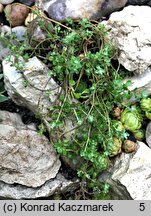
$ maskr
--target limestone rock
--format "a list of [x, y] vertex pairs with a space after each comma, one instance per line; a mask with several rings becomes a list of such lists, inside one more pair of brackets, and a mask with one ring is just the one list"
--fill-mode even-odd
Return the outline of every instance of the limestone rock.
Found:
[[19, 26], [23, 24], [25, 20], [28, 15], [29, 11], [29, 8], [28, 7], [24, 5], [13, 4], [11, 5], [7, 5], [4, 10], [5, 12], [6, 17], [12, 27], [14, 27]]
[[104, 16], [108, 15], [114, 11], [115, 11], [125, 6], [127, 0], [107, 0], [109, 1], [103, 0], [52, 0], [54, 1], [46, 0], [41, 0], [39, 1], [40, 7], [48, 13], [49, 17], [59, 21], [63, 21], [67, 18], [78, 19], [85, 18], [97, 20]]
[[125, 192], [127, 192], [132, 199], [137, 200], [150, 200], [151, 198], [151, 189], [150, 191], [151, 183], [151, 150], [148, 146], [141, 142], [138, 142], [138, 148], [136, 152], [134, 153], [129, 154], [123, 153], [118, 157], [117, 156], [116, 161], [115, 163], [108, 174], [107, 174], [100, 178], [108, 179], [107, 180], [107, 182], [112, 182], [111, 189], [112, 187], [113, 191], [118, 191], [116, 190], [118, 187], [121, 192], [121, 186]]
[[[11, 63], [5, 60], [2, 62], [3, 68], [5, 87], [9, 95], [15, 103], [21, 106], [27, 107], [28, 108], [36, 114], [37, 113], [42, 115], [40, 116], [42, 116], [48, 113], [48, 107], [51, 108], [57, 98], [58, 95], [61, 90], [61, 89], [57, 83], [48, 75], [48, 70], [47, 66], [40, 61], [37, 57], [32, 57], [34, 58], [29, 59], [29, 61], [25, 63], [24, 70], [24, 72], [18, 72], [15, 67], [11, 66]], [[46, 92], [46, 91], [50, 93], [47, 97]], [[24, 82], [26, 82], [27, 86], [24, 85]], [[22, 61], [24, 60], [19, 60]]]
[[[125, 78], [124, 81], [125, 82], [129, 80], [131, 80], [132, 84], [127, 88], [131, 91], [135, 89], [136, 89], [136, 92], [141, 93], [139, 92], [145, 91], [147, 95], [151, 95], [151, 70], [149, 67], [144, 73], [135, 75], [134, 76]], [[136, 98], [133, 97], [131, 100], [131, 102], [136, 102]]]
[[43, 185], [39, 187], [36, 188], [28, 187], [21, 185], [18, 184], [12, 185], [7, 184], [1, 181], [0, 182], [0, 198], [5, 199], [28, 199], [45, 198], [50, 196], [57, 192], [64, 193], [76, 190], [79, 186], [79, 181], [78, 179], [72, 180], [68, 180], [63, 176], [59, 173], [54, 179], [48, 181]]
[[151, 148], [151, 122], [147, 125], [146, 132], [146, 141], [149, 147]]
[[151, 7], [145, 6], [127, 6], [129, 7], [125, 7], [122, 11], [113, 13], [110, 17], [108, 21], [106, 21], [102, 22], [106, 25], [106, 27], [111, 29], [111, 30], [108, 35], [108, 36], [110, 40], [117, 49], [117, 58], [119, 61], [119, 63], [123, 65], [127, 70], [132, 71], [139, 74], [144, 73], [144, 72], [151, 64], [151, 36], [150, 32], [151, 26]]
[[55, 177], [60, 167], [60, 163], [55, 152], [53, 148], [46, 137], [38, 134], [36, 130], [35, 125], [24, 125], [19, 115], [14, 113], [10, 113], [5, 111], [0, 111], [0, 181], [10, 184], [16, 183], [24, 185], [30, 187], [38, 187], [42, 185], [47, 181]]

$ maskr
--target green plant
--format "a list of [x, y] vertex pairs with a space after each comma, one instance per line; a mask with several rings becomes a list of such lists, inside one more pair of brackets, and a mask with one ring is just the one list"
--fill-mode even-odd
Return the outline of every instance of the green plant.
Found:
[[122, 113], [121, 114], [121, 121], [126, 129], [127, 130], [132, 131], [130, 132], [135, 132], [137, 130], [141, 128], [142, 124], [141, 125], [142, 120], [141, 116], [137, 107], [135, 106], [130, 107], [132, 108], [128, 108], [124, 109]]
[[[0, 103], [4, 102], [4, 101], [8, 100], [8, 97], [7, 97], [3, 94], [5, 91], [2, 84], [1, 85], [1, 81], [0, 83]], [[3, 74], [0, 74], [0, 81], [3, 79]]]
[[[9, 45], [11, 52], [15, 58], [13, 65], [19, 70], [23, 70], [24, 65], [19, 59], [21, 56], [26, 62], [30, 56], [37, 55], [43, 62], [49, 65], [49, 75], [55, 79], [58, 84], [62, 87], [61, 93], [58, 97], [49, 113], [51, 134], [55, 134], [55, 141], [51, 140], [57, 152], [62, 155], [68, 158], [70, 162], [74, 165], [78, 175], [81, 179], [81, 188], [82, 196], [88, 196], [92, 193], [94, 197], [98, 198], [97, 193], [105, 197], [108, 188], [106, 184], [102, 186], [98, 182], [98, 175], [104, 170], [108, 169], [110, 162], [110, 157], [113, 156], [121, 151], [121, 142], [130, 135], [119, 122], [115, 122], [113, 115], [114, 108], [118, 106], [122, 110], [128, 105], [123, 102], [130, 99], [133, 93], [128, 90], [128, 86], [132, 83], [129, 81], [123, 84], [123, 78], [118, 70], [113, 67], [111, 61], [116, 51], [106, 39], [107, 32], [105, 28], [101, 23], [93, 22], [83, 19], [75, 23], [70, 18], [65, 25], [53, 20], [49, 20], [53, 23], [47, 25], [42, 17], [38, 17], [38, 22], [39, 26], [46, 31], [46, 38], [34, 47], [26, 46], [19, 41], [19, 48], [15, 45]], [[66, 131], [66, 124], [69, 119], [72, 123], [72, 127]], [[140, 121], [138, 121], [132, 127], [136, 129], [140, 128]], [[45, 130], [42, 124], [40, 127], [41, 131]], [[116, 148], [117, 143], [120, 148], [118, 151]], [[124, 124], [126, 120], [121, 120]], [[126, 124], [128, 124], [127, 119]]]

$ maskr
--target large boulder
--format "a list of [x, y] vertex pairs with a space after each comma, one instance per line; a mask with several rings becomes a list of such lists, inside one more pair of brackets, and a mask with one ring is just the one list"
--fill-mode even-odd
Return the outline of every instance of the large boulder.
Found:
[[[121, 195], [122, 199], [146, 200], [151, 200], [151, 189], [150, 191], [151, 183], [151, 150], [148, 146], [141, 142], [138, 142], [138, 148], [136, 152], [130, 154], [124, 153], [123, 153], [118, 157], [115, 160], [114, 166], [108, 172], [104, 173], [100, 177], [101, 180], [106, 180], [111, 186], [111, 190], [113, 193], [113, 197], [119, 197], [119, 192]], [[121, 191], [126, 191], [122, 194]]]
[[145, 72], [144, 71], [151, 65], [151, 36], [150, 32], [151, 26], [151, 7], [147, 6], [127, 6], [129, 7], [125, 7], [122, 11], [113, 13], [110, 17], [108, 21], [104, 21], [103, 23], [105, 24], [107, 28], [111, 30], [108, 34], [109, 39], [117, 49], [117, 57], [116, 57], [119, 61], [119, 63], [123, 65], [127, 70], [140, 74]]
[[92, 19], [96, 20], [101, 18], [125, 6], [127, 0], [107, 0], [109, 1], [103, 0], [52, 0], [54, 1], [48, 0], [40, 0], [38, 3], [43, 10], [46, 11], [49, 17], [59, 21], [63, 21], [67, 18], [78, 19], [85, 18]]
[[47, 181], [55, 177], [57, 174], [61, 164], [52, 146], [46, 137], [37, 133], [35, 125], [25, 125], [22, 121], [19, 115], [15, 113], [10, 113], [6, 111], [0, 111], [0, 181], [10, 184], [16, 183], [24, 185], [30, 187], [38, 187], [42, 185]]

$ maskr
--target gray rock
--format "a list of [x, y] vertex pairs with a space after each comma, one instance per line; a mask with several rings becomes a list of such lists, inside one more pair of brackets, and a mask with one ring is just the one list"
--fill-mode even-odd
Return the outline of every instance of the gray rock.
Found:
[[[5, 59], [9, 54], [10, 56], [10, 49], [8, 47], [8, 43], [12, 43], [13, 46], [13, 44], [18, 45], [19, 43], [19, 41], [24, 41], [24, 43], [28, 45], [27, 40], [27, 36], [26, 38], [27, 32], [27, 28], [23, 26], [21, 26], [15, 27], [11, 29], [9, 26], [5, 25], [1, 26], [0, 27], [0, 34], [1, 38], [0, 43], [0, 60], [1, 60]], [[15, 38], [11, 38], [10, 35], [13, 33], [11, 32], [15, 33], [16, 39]]]
[[37, 133], [35, 125], [24, 125], [19, 115], [15, 113], [11, 113], [4, 111], [0, 111], [0, 172], [0, 181], [10, 184], [16, 183], [24, 185], [30, 187], [37, 187], [43, 185], [46, 181], [51, 179], [55, 177], [60, 167], [60, 162], [53, 148], [48, 140], [45, 136], [42, 136]]
[[54, 1], [46, 0], [40, 0], [39, 3], [41, 8], [47, 12], [49, 16], [50, 17], [54, 19], [59, 21], [63, 21], [67, 18], [78, 19], [85, 18], [97, 20], [104, 16], [108, 15], [114, 11], [115, 11], [125, 6], [127, 0], [120, 0], [122, 1], [116, 0], [107, 0], [109, 1], [103, 0], [79, 0], [81, 1], [73, 0], [52, 0]]
[[[126, 195], [123, 196], [128, 198], [128, 193], [129, 195], [129, 199], [140, 200], [150, 200], [151, 198], [151, 189], [150, 191], [151, 183], [151, 149], [147, 147], [148, 146], [141, 142], [138, 142], [138, 148], [136, 152], [134, 153], [129, 154], [123, 153], [118, 157], [116, 159], [114, 166], [111, 168], [109, 173], [103, 178], [105, 179], [106, 177], [107, 182], [111, 183], [111, 188], [116, 194], [117, 188], [119, 192], [120, 191], [125, 190]], [[123, 189], [120, 188], [122, 187]]]
[[[135, 89], [136, 89], [136, 94], [141, 92], [144, 91], [145, 91], [147, 95], [151, 95], [151, 70], [149, 67], [143, 74], [133, 75], [135, 76], [125, 78], [124, 81], [125, 82], [129, 80], [131, 80], [132, 84], [127, 88], [131, 91]], [[130, 101], [133, 103], [137, 101], [137, 100], [134, 96]]]
[[149, 147], [151, 148], [151, 122], [147, 125], [146, 132], [146, 141]]
[[123, 65], [127, 70], [132, 71], [138, 74], [144, 73], [144, 72], [151, 64], [151, 36], [150, 32], [151, 26], [151, 8], [147, 6], [127, 6], [129, 7], [125, 7], [122, 11], [113, 13], [110, 17], [108, 21], [106, 21], [102, 22], [106, 25], [106, 27], [111, 29], [111, 30], [108, 35], [109, 39], [117, 49], [117, 57], [116, 57], [119, 61], [119, 63]]
[[5, 42], [5, 34], [10, 34], [11, 32], [11, 28], [9, 26], [3, 25], [5, 26], [0, 26], [0, 34], [1, 38], [0, 43], [0, 60], [2, 61], [5, 57], [9, 55], [10, 51], [9, 53], [9, 49], [8, 46], [7, 48], [8, 44], [9, 43]]
[[60, 174], [57, 174], [56, 178], [53, 179], [48, 181], [43, 185], [39, 187], [36, 188], [28, 187], [21, 185], [18, 184], [12, 185], [7, 184], [1, 181], [0, 182], [0, 198], [3, 199], [28, 199], [45, 198], [50, 196], [54, 194], [55, 193], [64, 193], [76, 190], [79, 186], [79, 182], [78, 179], [72, 180], [68, 180], [64, 178], [65, 177]]
[[[34, 58], [29, 59], [29, 61], [25, 63], [24, 70], [24, 72], [18, 72], [15, 67], [11, 66], [11, 63], [5, 60], [2, 62], [3, 68], [5, 87], [9, 95], [15, 103], [21, 106], [27, 107], [28, 108], [36, 114], [38, 113], [39, 114], [44, 115], [48, 113], [48, 106], [50, 109], [53, 105], [61, 89], [57, 84], [48, 74], [48, 70], [49, 70], [46, 65], [41, 62], [37, 57], [32, 57]], [[46, 92], [49, 92], [49, 96], [46, 95]], [[24, 63], [22, 59], [20, 59], [20, 63], [22, 62]], [[27, 84], [27, 86], [24, 85], [25, 81]]]
[[151, 7], [151, 0], [128, 0], [128, 4], [137, 5], [150, 5]]
[[23, 4], [29, 6], [33, 5], [35, 2], [35, 0], [18, 0], [18, 2]]
[[23, 41], [27, 43], [27, 37], [26, 39], [27, 35], [27, 28], [24, 26], [18, 26], [13, 28], [12, 27], [12, 32], [14, 32], [16, 36], [19, 41]]
[[11, 3], [15, 0], [0, 0], [0, 3], [6, 5]]
[[[28, 31], [29, 44], [33, 47], [34, 47], [39, 43], [42, 41], [44, 41], [47, 37], [48, 32], [51, 33], [49, 28], [48, 30], [47, 27], [49, 24], [49, 27], [53, 24], [46, 20], [44, 20], [45, 26], [46, 27], [43, 27], [39, 26], [39, 23], [37, 19], [34, 14], [31, 14], [31, 18], [33, 15], [33, 19], [30, 23], [29, 21], [28, 28], [28, 29], [27, 33]], [[53, 31], [52, 34], [54, 33]]]

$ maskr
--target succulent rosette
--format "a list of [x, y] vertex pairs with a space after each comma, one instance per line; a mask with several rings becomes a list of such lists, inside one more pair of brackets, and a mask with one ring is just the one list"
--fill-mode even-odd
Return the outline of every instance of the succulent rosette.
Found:
[[141, 116], [137, 108], [135, 107], [131, 108], [127, 108], [123, 111], [122, 111], [121, 115], [121, 119], [120, 119], [122, 123], [126, 130], [128, 130], [132, 132], [134, 132], [139, 129], [141, 128]]
[[121, 121], [115, 120], [113, 120], [113, 125], [115, 129], [115, 130], [120, 132], [125, 129]]
[[109, 157], [113, 157], [117, 155], [121, 152], [122, 142], [121, 140], [116, 137], [113, 138], [113, 143], [110, 143], [108, 147], [108, 149]]
[[138, 130], [137, 129], [134, 133], [133, 131], [133, 134], [135, 138], [135, 139], [140, 140], [144, 139], [145, 137], [145, 130], [141, 129]]
[[134, 142], [130, 140], [125, 140], [122, 146], [122, 150], [123, 148], [124, 152], [129, 153], [136, 151], [137, 147], [137, 144]]
[[147, 112], [151, 112], [151, 98], [145, 98], [140, 101], [140, 106], [143, 111]]
[[146, 117], [151, 120], [151, 112], [145, 112]]

